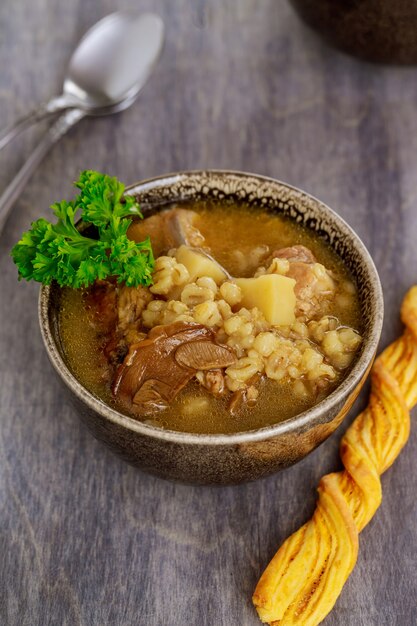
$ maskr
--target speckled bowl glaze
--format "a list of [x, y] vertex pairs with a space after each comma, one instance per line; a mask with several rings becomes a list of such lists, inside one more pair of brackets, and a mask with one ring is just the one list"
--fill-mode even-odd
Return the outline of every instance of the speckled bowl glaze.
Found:
[[342, 258], [357, 280], [364, 326], [364, 339], [359, 356], [347, 377], [328, 397], [311, 409], [283, 422], [256, 430], [234, 434], [216, 435], [198, 435], [165, 430], [146, 424], [126, 416], [111, 408], [84, 388], [68, 368], [59, 332], [58, 315], [60, 303], [60, 288], [56, 285], [40, 288], [39, 317], [42, 336], [50, 361], [78, 408], [82, 418], [94, 435], [125, 460], [146, 471], [161, 477], [199, 484], [235, 484], [264, 477], [299, 461], [326, 439], [341, 423], [359, 392], [373, 361], [379, 340], [383, 317], [383, 300], [380, 282], [373, 262], [363, 243], [347, 224], [328, 207], [305, 192], [273, 179], [245, 173], [225, 171], [198, 171], [166, 175], [132, 185], [127, 192], [137, 196], [145, 214], [174, 201], [208, 198], [215, 200], [229, 199], [246, 202], [288, 216], [316, 232], [318, 236], [327, 241]]

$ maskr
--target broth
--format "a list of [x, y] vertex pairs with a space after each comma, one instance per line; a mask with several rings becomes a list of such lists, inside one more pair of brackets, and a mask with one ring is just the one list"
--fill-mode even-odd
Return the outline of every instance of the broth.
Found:
[[[361, 331], [359, 302], [351, 275], [335, 252], [312, 232], [285, 217], [241, 204], [202, 201], [178, 205], [195, 211], [197, 215], [194, 226], [200, 230], [211, 255], [233, 276], [252, 276], [260, 264], [259, 257], [262, 253], [262, 246], [268, 246], [269, 252], [290, 246], [299, 245], [305, 246], [311, 250], [319, 263], [332, 272], [337, 285], [329, 314], [337, 318], [340, 325]], [[285, 379], [278, 381], [263, 377], [258, 386], [259, 395], [254, 408], [247, 404], [235, 415], [231, 415], [228, 407], [227, 398], [213, 396], [194, 379], [181, 390], [167, 409], [142, 420], [163, 428], [194, 433], [229, 433], [246, 431], [273, 424], [290, 418], [314, 405], [335, 388], [345, 376], [350, 367], [337, 372], [335, 377], [323, 390], [315, 391], [314, 395], [294, 392], [294, 381]], [[62, 292], [60, 319], [60, 333], [68, 364], [76, 377], [94, 395], [121, 412], [129, 414], [123, 406], [112, 396], [106, 364], [103, 358], [104, 338], [97, 333], [91, 323], [85, 304], [85, 291], [64, 288]], [[133, 226], [139, 239], [147, 230], [146, 219]], [[346, 293], [345, 286], [350, 286]]]

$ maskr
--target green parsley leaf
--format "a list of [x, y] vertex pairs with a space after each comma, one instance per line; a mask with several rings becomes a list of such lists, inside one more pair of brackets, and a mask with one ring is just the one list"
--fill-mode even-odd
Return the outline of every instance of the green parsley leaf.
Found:
[[[151, 285], [154, 260], [150, 239], [137, 243], [127, 238], [127, 231], [132, 221], [131, 217], [143, 217], [139, 206], [134, 197], [123, 195], [125, 187], [118, 179], [92, 170], [88, 170], [81, 173], [75, 185], [81, 192], [71, 203], [64, 200], [53, 204], [51, 208], [58, 220], [54, 225], [43, 218], [32, 223], [31, 228], [12, 249], [11, 255], [18, 268], [18, 278], [49, 284], [55, 279], [60, 285], [77, 288], [91, 284], [96, 280], [114, 277], [130, 286]], [[97, 232], [97, 238], [86, 236], [82, 233], [88, 225], [93, 225]], [[79, 228], [75, 226], [78, 212], [80, 216]]]

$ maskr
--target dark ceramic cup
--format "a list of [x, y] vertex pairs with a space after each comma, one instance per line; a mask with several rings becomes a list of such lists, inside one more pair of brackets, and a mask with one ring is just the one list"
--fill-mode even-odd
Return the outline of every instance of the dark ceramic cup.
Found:
[[417, 2], [413, 0], [290, 0], [300, 17], [331, 44], [348, 53], [369, 61], [392, 64], [417, 64]]
[[285, 421], [253, 431], [221, 435], [197, 435], [165, 430], [146, 424], [126, 416], [111, 408], [84, 388], [72, 373], [66, 361], [59, 333], [58, 314], [60, 303], [60, 288], [54, 284], [40, 289], [39, 317], [42, 336], [50, 361], [78, 409], [81, 417], [95, 436], [128, 462], [148, 472], [166, 478], [199, 484], [234, 484], [267, 476], [300, 460], [329, 436], [342, 421], [360, 390], [372, 363], [377, 347], [383, 321], [383, 301], [380, 282], [373, 262], [363, 243], [347, 224], [324, 204], [302, 191], [273, 179], [244, 173], [223, 171], [201, 171], [166, 175], [131, 186], [127, 192], [138, 197], [144, 213], [160, 208], [173, 201], [209, 198], [215, 201], [226, 199], [242, 201], [288, 216], [315, 232], [332, 246], [355, 276], [358, 285], [363, 324], [363, 341], [360, 353], [351, 371], [337, 389], [313, 408]]

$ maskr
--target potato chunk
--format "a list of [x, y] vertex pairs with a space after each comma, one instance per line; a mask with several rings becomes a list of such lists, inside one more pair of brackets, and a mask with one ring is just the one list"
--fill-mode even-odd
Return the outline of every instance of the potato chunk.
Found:
[[181, 245], [177, 250], [175, 255], [178, 262], [184, 265], [187, 269], [190, 275], [190, 282], [193, 282], [197, 279], [203, 277], [210, 277], [215, 281], [217, 285], [221, 284], [227, 277], [221, 266], [214, 260], [206, 256], [202, 253], [185, 245]]
[[242, 292], [242, 299], [240, 304], [244, 307], [249, 308], [257, 307], [263, 314], [268, 322], [273, 325], [291, 325], [295, 320], [295, 313], [296, 299], [294, 291], [295, 280], [281, 275], [271, 274], [269, 275], [263, 275], [256, 278], [241, 278], [235, 279], [236, 284], [239, 286]]

